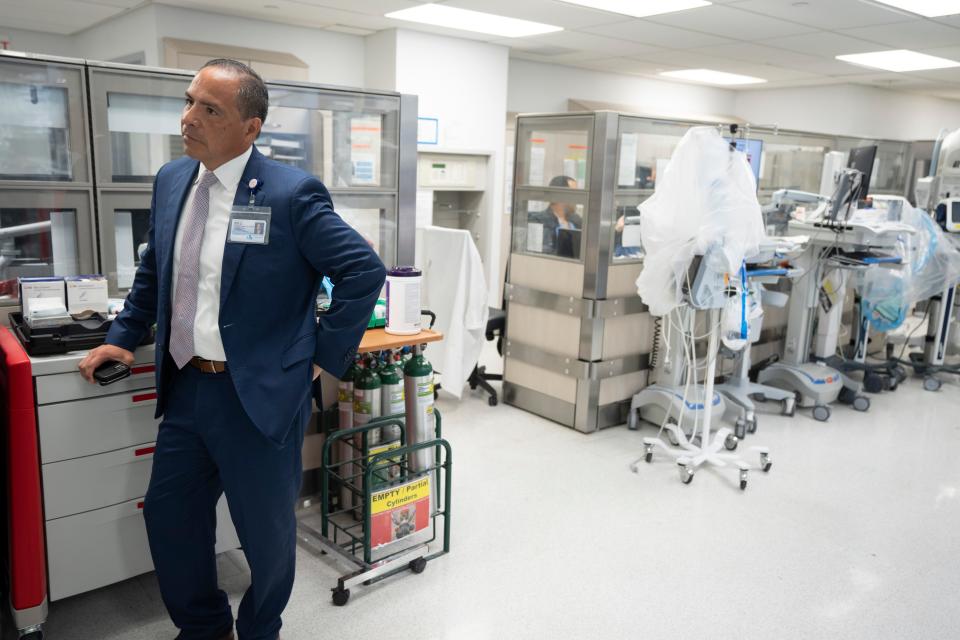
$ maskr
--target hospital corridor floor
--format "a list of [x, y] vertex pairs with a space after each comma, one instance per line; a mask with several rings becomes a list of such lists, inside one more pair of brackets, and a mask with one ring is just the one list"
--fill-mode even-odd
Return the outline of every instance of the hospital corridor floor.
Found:
[[[355, 588], [346, 607], [333, 607], [330, 590], [343, 568], [302, 548], [298, 550], [297, 578], [280, 636], [285, 640], [344, 639], [617, 639], [621, 638], [816, 639], [957, 638], [960, 612], [956, 597], [960, 582], [960, 384], [951, 380], [937, 393], [923, 392], [919, 379], [910, 379], [896, 391], [875, 396], [868, 414], [837, 406], [829, 423], [815, 422], [802, 410], [793, 419], [762, 412], [758, 431], [740, 446], [767, 445], [774, 463], [769, 475], [751, 471], [748, 490], [741, 492], [734, 469], [701, 470], [690, 485], [681, 484], [674, 463], [662, 454], [632, 473], [630, 465], [643, 454], [641, 438], [657, 431], [647, 424], [637, 433], [618, 426], [588, 436], [507, 405], [489, 407], [485, 395], [467, 390], [461, 403], [441, 397], [445, 436], [453, 446], [452, 553], [431, 561], [420, 576], [406, 572], [372, 586]], [[48, 640], [172, 640], [177, 633], [165, 614], [153, 573], [51, 604], [46, 628]], [[242, 553], [234, 550], [219, 557], [221, 582], [235, 609], [250, 577]], [[484, 356], [493, 371], [502, 370], [490, 342]]]

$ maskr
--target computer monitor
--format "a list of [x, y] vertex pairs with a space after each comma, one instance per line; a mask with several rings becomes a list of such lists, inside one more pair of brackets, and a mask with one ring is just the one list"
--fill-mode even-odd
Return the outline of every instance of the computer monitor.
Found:
[[860, 171], [863, 175], [860, 190], [857, 196], [857, 200], [865, 200], [868, 194], [877, 151], [877, 145], [871, 145], [852, 149], [849, 153], [847, 167]]
[[733, 148], [746, 154], [749, 163], [755, 178], [755, 183], [759, 186], [763, 141], [758, 139], [730, 138], [726, 138]]
[[581, 235], [581, 231], [577, 229], [566, 229], [560, 228], [557, 232], [556, 256], [578, 259], [580, 258]]

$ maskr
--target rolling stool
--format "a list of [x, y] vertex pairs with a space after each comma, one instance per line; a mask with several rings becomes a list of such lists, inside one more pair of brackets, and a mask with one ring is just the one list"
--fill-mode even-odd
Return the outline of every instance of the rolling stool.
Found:
[[[475, 390], [479, 386], [489, 394], [488, 403], [492, 407], [498, 405], [498, 396], [496, 391], [487, 381], [503, 381], [503, 374], [486, 373], [486, 366], [475, 366], [468, 379], [471, 390]], [[490, 308], [486, 326], [485, 337], [487, 341], [497, 340], [497, 352], [502, 355], [502, 344], [505, 331], [506, 315], [504, 311], [500, 309]]]

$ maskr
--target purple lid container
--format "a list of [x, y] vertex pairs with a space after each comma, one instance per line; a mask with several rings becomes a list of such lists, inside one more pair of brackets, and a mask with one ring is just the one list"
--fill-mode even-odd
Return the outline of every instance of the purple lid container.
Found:
[[421, 271], [415, 267], [411, 266], [396, 266], [387, 271], [387, 275], [393, 277], [417, 277], [422, 275]]

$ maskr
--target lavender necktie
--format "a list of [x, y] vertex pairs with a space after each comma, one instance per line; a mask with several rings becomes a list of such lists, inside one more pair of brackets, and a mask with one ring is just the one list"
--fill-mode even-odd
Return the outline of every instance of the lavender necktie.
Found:
[[194, 196], [191, 208], [182, 222], [184, 228], [182, 236], [175, 297], [173, 305], [169, 351], [178, 369], [182, 369], [194, 356], [194, 323], [197, 310], [200, 256], [205, 227], [209, 211], [209, 188], [218, 180], [213, 172], [204, 170]]

